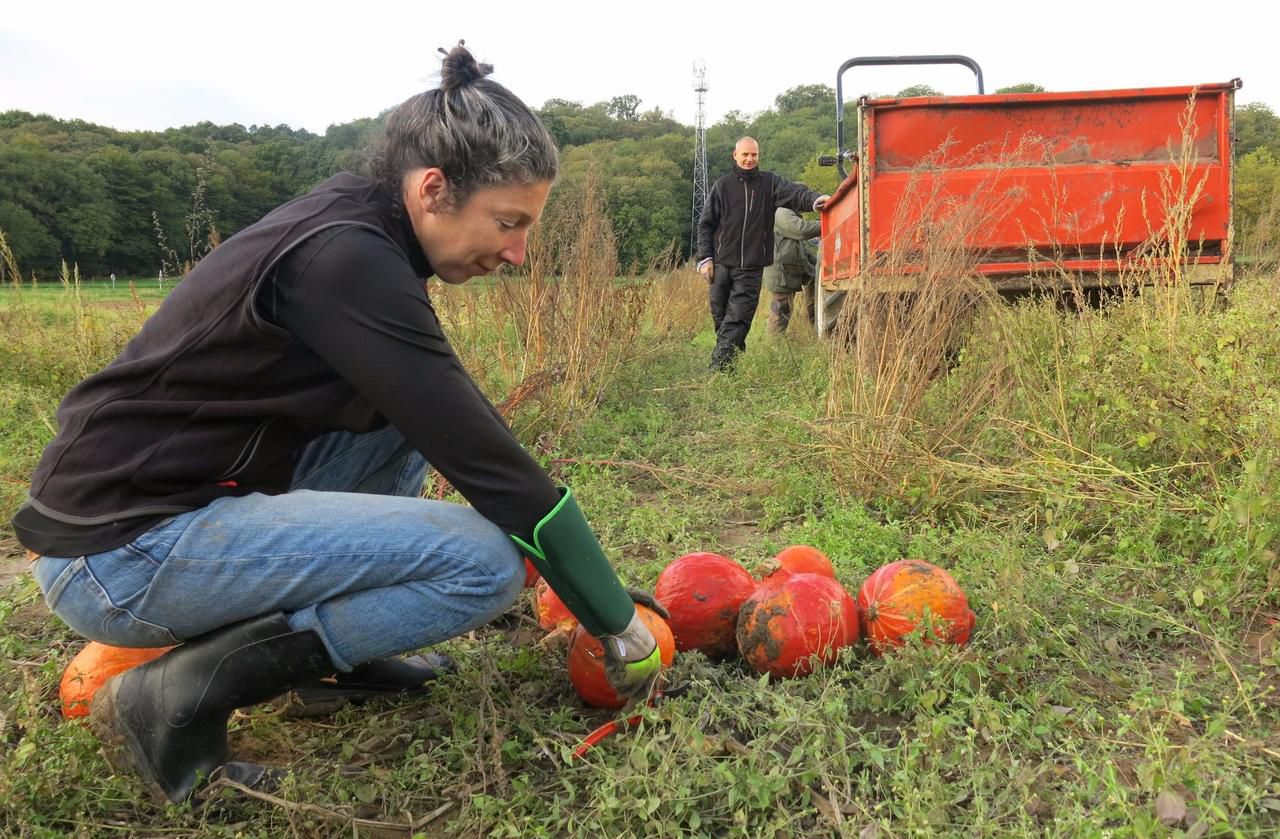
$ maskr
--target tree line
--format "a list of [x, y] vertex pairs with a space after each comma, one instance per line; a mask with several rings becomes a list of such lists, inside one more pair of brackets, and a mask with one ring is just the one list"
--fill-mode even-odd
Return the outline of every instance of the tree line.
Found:
[[[159, 131], [120, 131], [79, 120], [62, 120], [16, 110], [0, 113], [0, 228], [24, 273], [52, 277], [64, 261], [88, 276], [178, 274], [223, 239], [340, 170], [360, 167], [364, 150], [387, 114], [332, 126], [322, 135], [286, 126], [216, 125], [210, 122]], [[568, 199], [594, 169], [604, 190], [606, 209], [615, 231], [620, 265], [637, 269], [670, 255], [688, 255], [692, 238], [693, 130], [656, 108], [644, 110], [638, 97], [625, 95], [589, 105], [554, 98], [537, 110], [561, 149], [562, 175], [551, 202]], [[761, 142], [762, 166], [827, 193], [836, 187], [835, 169], [817, 167], [817, 157], [835, 152], [834, 89], [821, 83], [794, 87], [776, 96], [773, 107], [754, 115], [733, 111], [706, 130], [709, 181], [730, 171], [732, 143], [747, 133]], [[1243, 230], [1264, 214], [1280, 194], [1280, 119], [1269, 107], [1255, 103], [1237, 108], [1237, 220]], [[931, 88], [916, 85], [897, 95], [934, 94]], [[997, 92], [1028, 92], [1040, 88], [1024, 83]]]

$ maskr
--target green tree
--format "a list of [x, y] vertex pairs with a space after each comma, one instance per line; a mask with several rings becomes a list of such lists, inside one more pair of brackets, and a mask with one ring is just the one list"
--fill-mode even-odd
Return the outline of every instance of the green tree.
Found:
[[791, 88], [775, 97], [775, 109], [780, 114], [786, 114], [807, 108], [824, 109], [834, 114], [835, 99], [835, 92], [833, 88], [823, 84], [808, 84]]
[[613, 97], [606, 106], [606, 112], [613, 120], [634, 121], [638, 118], [638, 110], [641, 100], [635, 95], [628, 94], [621, 96]]
[[673, 244], [681, 246], [688, 241], [691, 228], [690, 210], [692, 198], [691, 173], [691, 147], [687, 136], [671, 134], [662, 137], [615, 141], [605, 140], [566, 149], [562, 157], [562, 175], [552, 195], [552, 202], [570, 199], [592, 168], [600, 173], [604, 185], [606, 207], [617, 241], [619, 263], [626, 269], [640, 269], [666, 253]]
[[942, 92], [926, 84], [915, 84], [902, 89], [894, 96], [897, 98], [904, 98], [930, 96], [942, 96]]
[[1034, 83], [1025, 82], [999, 88], [994, 92], [1000, 94], [1034, 93], [1045, 92], [1045, 87]]
[[103, 259], [103, 271], [134, 274], [154, 261], [154, 234], [151, 219], [152, 202], [151, 183], [138, 159], [119, 146], [111, 145], [93, 152], [86, 160], [86, 164], [102, 179], [111, 207], [111, 227]]
[[54, 270], [49, 261], [50, 255], [60, 253], [59, 242], [40, 221], [24, 207], [7, 198], [0, 198], [0, 230], [5, 233], [7, 242], [20, 269], [28, 273], [34, 271], [46, 275], [51, 274]]
[[1280, 159], [1267, 148], [1257, 148], [1242, 156], [1237, 161], [1235, 175], [1235, 208], [1237, 229], [1249, 233], [1264, 214], [1273, 204], [1280, 189]]
[[[815, 156], [806, 166], [800, 176], [800, 181], [821, 194], [833, 194], [838, 188], [840, 184], [840, 179], [838, 171], [835, 166], [821, 166], [818, 161], [819, 156]], [[836, 147], [832, 146], [822, 151], [822, 155], [834, 156]]]
[[1248, 103], [1236, 109], [1235, 119], [1236, 149], [1237, 155], [1245, 155], [1257, 149], [1264, 148], [1270, 151], [1274, 157], [1280, 158], [1280, 119], [1269, 106], [1259, 103]]
[[[8, 143], [0, 144], [0, 170], [6, 174], [0, 181], [0, 205], [11, 205], [6, 215], [16, 231], [19, 227], [36, 236], [42, 248], [47, 248], [49, 236], [58, 244], [56, 248], [35, 253], [12, 232], [11, 248], [22, 257], [25, 269], [48, 275], [56, 272], [61, 261], [80, 262], [89, 270], [97, 269], [106, 250], [112, 213], [103, 179], [84, 163], [84, 158], [51, 152], [33, 133], [19, 131]], [[25, 213], [17, 213], [12, 207], [22, 208]]]
[[610, 117], [605, 103], [598, 103], [588, 108], [578, 103], [557, 99], [547, 101], [538, 113], [559, 147], [582, 145], [603, 139], [614, 139], [616, 135], [616, 124]]

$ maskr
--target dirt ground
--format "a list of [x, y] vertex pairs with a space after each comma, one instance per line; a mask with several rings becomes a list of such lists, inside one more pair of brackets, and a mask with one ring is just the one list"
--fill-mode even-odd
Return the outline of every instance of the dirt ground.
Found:
[[10, 538], [0, 538], [0, 588], [4, 587], [27, 570], [27, 562], [24, 552], [16, 541]]

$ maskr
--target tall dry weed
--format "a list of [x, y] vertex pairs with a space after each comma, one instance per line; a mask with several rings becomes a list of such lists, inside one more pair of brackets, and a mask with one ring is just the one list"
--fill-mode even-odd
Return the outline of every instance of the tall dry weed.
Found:
[[1119, 282], [1125, 292], [1147, 295], [1154, 303], [1154, 314], [1162, 320], [1168, 335], [1176, 335], [1179, 318], [1184, 311], [1213, 305], [1216, 293], [1229, 282], [1224, 270], [1230, 266], [1233, 231], [1229, 232], [1222, 256], [1223, 273], [1213, 278], [1206, 293], [1197, 293], [1197, 288], [1204, 285], [1200, 277], [1194, 276], [1192, 262], [1204, 253], [1204, 242], [1190, 237], [1194, 212], [1205, 199], [1208, 171], [1197, 172], [1197, 166], [1203, 161], [1198, 151], [1202, 140], [1195, 126], [1195, 95], [1193, 91], [1180, 120], [1180, 135], [1170, 146], [1170, 166], [1161, 171], [1159, 195], [1150, 197], [1153, 207], [1143, 195], [1142, 212], [1149, 231], [1148, 237], [1124, 263]]
[[949, 449], [990, 401], [1004, 374], [1002, 366], [993, 363], [988, 376], [972, 383], [973, 392], [958, 397], [959, 410], [938, 427], [922, 423], [921, 407], [938, 379], [956, 359], [976, 318], [991, 311], [996, 296], [988, 283], [976, 277], [975, 268], [982, 255], [968, 246], [982, 228], [995, 222], [1008, 206], [994, 184], [982, 192], [994, 200], [964, 202], [944, 193], [941, 180], [928, 175], [947, 155], [945, 147], [911, 175], [892, 223], [892, 247], [875, 258], [858, 286], [848, 292], [835, 327], [823, 438], [835, 454], [833, 461], [841, 484], [867, 497], [891, 490], [911, 461]]
[[675, 265], [649, 273], [650, 286], [644, 320], [653, 333], [653, 337], [690, 337], [711, 325], [708, 298], [708, 284], [704, 277], [690, 265], [679, 266]]
[[433, 291], [439, 313], [455, 347], [474, 376], [511, 422], [537, 436], [555, 437], [590, 414], [601, 400], [623, 364], [644, 350], [640, 338], [655, 282], [653, 277], [619, 277], [614, 234], [605, 210], [600, 178], [593, 172], [553, 204], [531, 235], [524, 265], [503, 273], [490, 283]]
[[551, 376], [555, 383], [540, 399], [547, 428], [558, 434], [598, 404], [623, 363], [635, 354], [649, 289], [646, 280], [619, 277], [616, 241], [605, 209], [600, 176], [591, 171], [568, 200], [558, 201], [553, 212], [530, 238], [527, 260], [520, 276], [502, 275], [492, 297], [497, 320], [513, 329], [517, 341], [499, 359], [508, 381], [523, 381], [534, 375]]
[[21, 274], [15, 257], [8, 243], [7, 234], [0, 228], [0, 283], [10, 283], [16, 287], [21, 284]]
[[[1144, 369], [1142, 365], [1173, 363], [1188, 350], [1178, 347], [1179, 335], [1202, 327], [1216, 296], [1192, 291], [1204, 279], [1187, 271], [1186, 260], [1201, 253], [1202, 243], [1188, 239], [1193, 210], [1205, 199], [1205, 180], [1199, 173], [1192, 99], [1181, 122], [1182, 140], [1174, 145], [1160, 191], [1144, 209], [1150, 233], [1147, 240], [1124, 257], [1120, 276], [1086, 278], [1061, 266], [1078, 243], [1058, 243], [1048, 257], [1061, 267], [1042, 279], [1060, 294], [1029, 299], [1014, 307], [1004, 305], [973, 269], [984, 255], [973, 250], [974, 233], [1002, 217], [1010, 197], [994, 181], [965, 202], [944, 196], [924, 168], [909, 186], [894, 227], [894, 247], [876, 260], [846, 300], [836, 332], [856, 339], [834, 341], [826, 416], [817, 429], [841, 486], [867, 499], [911, 495], [917, 505], [940, 505], [975, 497], [1077, 497], [1137, 506], [1168, 502], [1169, 476], [1197, 466], [1186, 461], [1146, 467], [1121, 452], [1133, 440], [1117, 442], [1101, 406], [1093, 404], [1082, 378], [1099, 369]], [[1111, 282], [1118, 295], [1088, 296], [1092, 306], [1081, 306], [1085, 286]], [[1112, 365], [1106, 353], [1137, 351], [1145, 356]], [[1125, 348], [1116, 339], [1116, 316], [1123, 322]], [[1126, 382], [1111, 382], [1123, 407]], [[1047, 256], [1029, 245], [1030, 262]]]
[[0, 370], [9, 380], [30, 386], [62, 391], [99, 369], [111, 360], [138, 330], [149, 314], [133, 288], [132, 306], [102, 306], [86, 298], [78, 266], [62, 263], [58, 279], [62, 292], [50, 295], [35, 275], [24, 281], [5, 234], [0, 230], [0, 265], [9, 281], [4, 305], [0, 307]]

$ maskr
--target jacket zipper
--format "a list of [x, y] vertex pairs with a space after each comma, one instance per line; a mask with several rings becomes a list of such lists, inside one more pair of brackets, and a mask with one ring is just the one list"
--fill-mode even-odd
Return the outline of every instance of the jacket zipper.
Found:
[[748, 221], [751, 208], [751, 194], [748, 188], [747, 182], [743, 180], [744, 194], [744, 215], [742, 233], [740, 237], [740, 258], [739, 267], [745, 267], [745, 243]]

